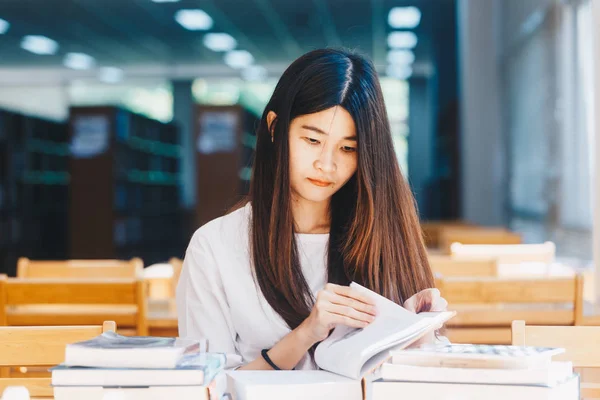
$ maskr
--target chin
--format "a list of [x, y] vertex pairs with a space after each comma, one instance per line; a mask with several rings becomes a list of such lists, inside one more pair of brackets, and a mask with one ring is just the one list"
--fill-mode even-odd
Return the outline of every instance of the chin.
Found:
[[332, 188], [321, 188], [317, 187], [313, 189], [313, 188], [302, 190], [297, 193], [305, 200], [318, 203], [330, 200], [335, 192], [330, 189]]

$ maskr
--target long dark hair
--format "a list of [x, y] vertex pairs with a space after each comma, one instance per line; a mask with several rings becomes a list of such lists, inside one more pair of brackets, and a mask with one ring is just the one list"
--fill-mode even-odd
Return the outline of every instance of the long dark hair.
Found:
[[[400, 304], [418, 291], [435, 286], [428, 262], [412, 193], [400, 170], [394, 150], [389, 123], [377, 74], [372, 63], [360, 55], [344, 50], [324, 49], [309, 52], [292, 63], [282, 75], [262, 116], [257, 132], [257, 144], [249, 197], [252, 207], [250, 246], [255, 278], [266, 300], [293, 330], [310, 314], [314, 299], [301, 270], [291, 207], [291, 194], [289, 170], [289, 130], [291, 121], [298, 116], [314, 113], [341, 105], [352, 117], [356, 126], [358, 163], [357, 173], [331, 198], [331, 222], [328, 255], [328, 282], [346, 284], [354, 281]], [[267, 119], [270, 110], [278, 115], [269, 130]]]

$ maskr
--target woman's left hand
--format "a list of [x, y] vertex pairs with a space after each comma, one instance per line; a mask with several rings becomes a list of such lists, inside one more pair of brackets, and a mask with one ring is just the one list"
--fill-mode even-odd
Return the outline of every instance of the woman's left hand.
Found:
[[439, 290], [435, 288], [429, 288], [421, 291], [412, 296], [403, 303], [404, 308], [415, 313], [428, 312], [438, 312], [447, 310], [448, 302], [442, 297]]
[[[416, 313], [425, 312], [438, 312], [447, 310], [448, 303], [441, 295], [440, 290], [433, 288], [420, 291], [405, 301], [403, 305], [405, 309]], [[415, 348], [427, 344], [434, 343], [436, 339], [435, 331], [432, 331], [408, 347]]]

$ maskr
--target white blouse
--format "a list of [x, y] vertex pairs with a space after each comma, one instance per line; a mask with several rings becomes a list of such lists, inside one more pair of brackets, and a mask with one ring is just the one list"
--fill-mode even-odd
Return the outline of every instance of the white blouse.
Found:
[[[267, 302], [253, 277], [249, 249], [249, 221], [251, 217], [251, 208], [249, 204], [242, 208], [208, 223], [195, 232], [187, 249], [182, 271], [177, 288], [177, 307], [180, 337], [207, 338], [209, 351], [227, 353], [229, 367], [249, 362], [259, 357], [262, 349], [272, 347], [291, 331], [289, 327]], [[327, 279], [327, 251], [329, 234], [296, 234], [302, 270], [311, 290], [315, 296], [325, 286]], [[308, 354], [297, 365], [296, 369], [316, 369], [315, 364]]]

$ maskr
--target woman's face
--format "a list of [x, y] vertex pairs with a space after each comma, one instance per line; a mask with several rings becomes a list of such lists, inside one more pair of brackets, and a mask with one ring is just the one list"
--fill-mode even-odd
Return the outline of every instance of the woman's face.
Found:
[[343, 107], [337, 106], [316, 113], [300, 116], [291, 121], [289, 133], [290, 165], [290, 175], [292, 194], [297, 197], [313, 202], [327, 201], [356, 173], [358, 160], [357, 149], [357, 141], [355, 125], [351, 116]]

